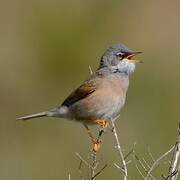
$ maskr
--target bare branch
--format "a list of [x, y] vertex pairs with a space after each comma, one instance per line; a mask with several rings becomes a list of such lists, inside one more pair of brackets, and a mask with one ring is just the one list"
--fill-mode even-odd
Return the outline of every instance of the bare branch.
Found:
[[101, 173], [108, 165], [109, 164], [105, 164], [103, 168], [90, 179], [93, 180], [100, 174], [101, 174]]
[[83, 158], [82, 157], [77, 151], [76, 153], [75, 153], [78, 158], [87, 166], [91, 168], [93, 167]]
[[79, 168], [78, 169], [80, 176], [81, 180], [84, 180], [84, 178], [82, 174], [82, 166], [83, 162], [84, 161], [80, 160]]
[[95, 171], [99, 163], [97, 161], [97, 156], [96, 152], [93, 151], [92, 156], [92, 167], [91, 171], [92, 169], [91, 174], [91, 180], [95, 180], [96, 176], [95, 175]]
[[89, 156], [88, 160], [86, 160], [77, 152], [75, 153], [76, 155], [80, 160], [79, 168], [78, 169], [81, 176], [81, 180], [84, 180], [84, 176], [83, 178], [81, 167], [82, 169], [82, 164], [83, 164], [87, 167], [89, 171], [88, 175], [88, 179], [93, 180], [95, 180], [98, 175], [100, 175], [107, 166], [107, 164], [105, 164], [97, 173], [98, 167], [100, 164], [99, 160], [97, 160], [97, 152], [94, 152], [94, 151], [90, 154], [90, 158]]
[[68, 176], [68, 180], [71, 180], [71, 174], [69, 172]]
[[132, 148], [124, 157], [125, 160], [132, 154], [134, 153], [134, 149], [135, 149], [136, 142], [135, 141]]
[[93, 75], [93, 72], [91, 66], [89, 64], [89, 71], [90, 75]]
[[143, 179], [145, 179], [145, 177], [139, 168], [136, 162], [135, 161], [135, 166], [137, 170]]
[[170, 153], [173, 151], [174, 147], [174, 146], [169, 149], [171, 150], [169, 150], [162, 155], [156, 160], [155, 161], [148, 172], [146, 178], [145, 176], [145, 180], [149, 180], [148, 179], [154, 169], [156, 168], [160, 161]]
[[142, 158], [142, 159], [144, 163], [147, 167], [149, 170], [151, 167], [147, 161], [146, 162], [145, 158]]
[[154, 163], [155, 161], [155, 159], [151, 152], [150, 147], [148, 147], [148, 151], [149, 155], [151, 158]]
[[[148, 173], [148, 169], [147, 169], [145, 164], [147, 163], [144, 164], [136, 154], [134, 154], [134, 157], [135, 159], [139, 164], [143, 170], [147, 173]], [[149, 176], [154, 180], [157, 179], [151, 174], [151, 172]], [[137, 170], [140, 171], [138, 170], [137, 166], [138, 168], [137, 164], [136, 162], [136, 164], [137, 168], [136, 166]], [[149, 169], [150, 169], [150, 168], [149, 167]]]
[[116, 145], [120, 158], [122, 162], [122, 167], [124, 176], [124, 180], [127, 180], [128, 176], [128, 171], [126, 162], [124, 158], [124, 155], [123, 155], [121, 146], [119, 140], [116, 129], [114, 122], [119, 116], [117, 117], [116, 118], [111, 120], [113, 131], [114, 136], [116, 141]]
[[114, 166], [118, 169], [119, 169], [124, 173], [125, 173], [124, 169], [115, 163], [114, 162]]
[[180, 156], [180, 124], [179, 122], [178, 130], [178, 134], [174, 149], [172, 158], [171, 163], [169, 170], [169, 175], [173, 175], [171, 177], [171, 180], [177, 180], [179, 170], [180, 164], [179, 160]]

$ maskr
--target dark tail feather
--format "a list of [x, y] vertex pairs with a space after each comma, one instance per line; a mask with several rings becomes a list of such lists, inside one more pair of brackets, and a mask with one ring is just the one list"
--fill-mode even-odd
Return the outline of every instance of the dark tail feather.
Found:
[[42, 112], [34, 114], [21, 117], [16, 120], [27, 120], [35, 118], [47, 116], [47, 112]]

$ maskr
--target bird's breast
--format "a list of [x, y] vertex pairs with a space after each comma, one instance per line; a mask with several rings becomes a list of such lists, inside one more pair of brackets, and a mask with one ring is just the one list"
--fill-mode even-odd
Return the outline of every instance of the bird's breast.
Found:
[[119, 113], [121, 109], [124, 105], [126, 97], [126, 93], [128, 86], [128, 79], [124, 79], [120, 77], [116, 76], [112, 77], [111, 76], [104, 77], [103, 78], [98, 80], [97, 87], [95, 91], [87, 97], [81, 100], [74, 104], [71, 108], [75, 115], [75, 119], [96, 119], [101, 118], [108, 119], [116, 117]]
[[102, 90], [100, 91], [104, 92], [104, 94], [103, 96], [106, 101], [105, 103], [106, 109], [106, 113], [104, 114], [105, 118], [112, 118], [116, 117], [119, 113], [122, 107], [123, 107], [125, 103], [127, 88], [128, 90], [129, 81], [127, 78], [123, 77], [115, 76], [111, 76], [113, 77], [106, 77], [108, 78], [104, 80], [104, 84], [102, 86]]

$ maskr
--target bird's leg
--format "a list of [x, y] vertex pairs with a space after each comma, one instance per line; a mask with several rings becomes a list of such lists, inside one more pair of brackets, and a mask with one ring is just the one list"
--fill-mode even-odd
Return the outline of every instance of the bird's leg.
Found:
[[83, 124], [93, 144], [93, 150], [94, 152], [98, 152], [100, 148], [100, 143], [102, 142], [100, 138], [101, 138], [105, 130], [105, 128], [107, 128], [109, 123], [108, 122], [107, 120], [102, 119], [98, 119], [94, 121], [96, 122], [94, 123], [98, 123], [96, 124], [100, 125], [101, 129], [100, 128], [99, 133], [97, 139], [94, 138], [88, 126], [86, 125], [88, 124]]
[[98, 139], [96, 139], [100, 141], [100, 139], [106, 128], [107, 128], [109, 124], [107, 120], [104, 120], [100, 119], [95, 121], [97, 122], [96, 123], [100, 125], [101, 128], [99, 132]]
[[94, 144], [96, 141], [93, 136], [90, 129], [89, 128], [86, 124], [83, 124], [92, 142]]
[[98, 151], [100, 147], [100, 143], [98, 139], [97, 141], [93, 136], [89, 128], [86, 124], [83, 124], [85, 128], [86, 129], [89, 136], [93, 144], [93, 151], [96, 152]]
[[101, 128], [100, 128], [98, 136], [96, 142], [96, 144], [95, 148], [96, 152], [98, 151], [100, 147], [100, 143], [102, 142], [101, 139], [100, 139], [105, 131], [105, 130], [108, 126], [108, 124], [109, 124], [107, 120], [102, 119], [98, 119], [94, 121], [99, 125], [100, 125]]

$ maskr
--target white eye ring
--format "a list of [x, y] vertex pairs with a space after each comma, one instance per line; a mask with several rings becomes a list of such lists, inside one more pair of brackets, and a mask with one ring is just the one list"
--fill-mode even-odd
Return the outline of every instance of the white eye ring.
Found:
[[124, 53], [120, 52], [119, 51], [116, 55], [121, 59], [119, 60], [122, 60], [124, 55]]
[[120, 56], [124, 55], [122, 54], [124, 53], [119, 52], [115, 55]]

